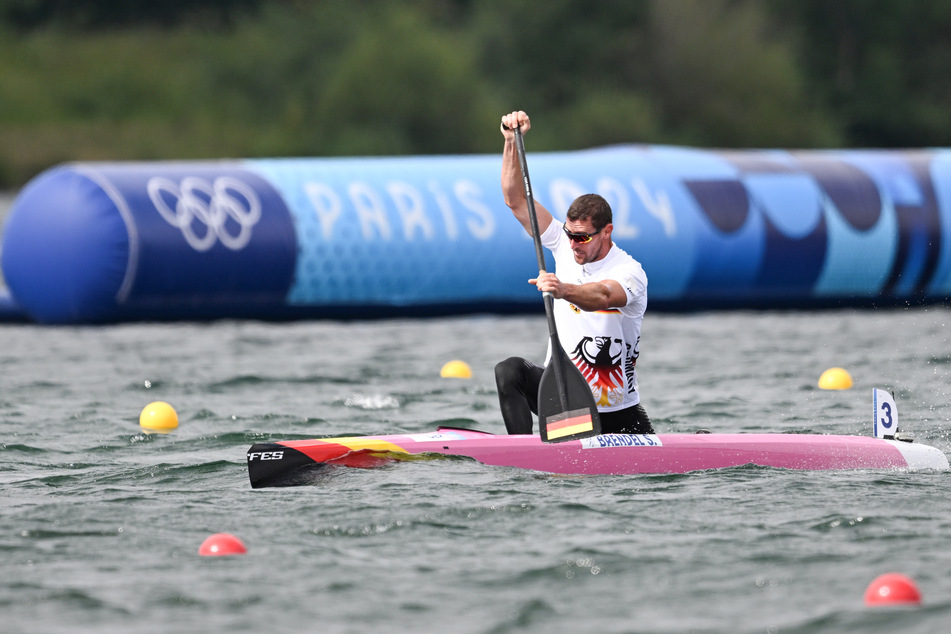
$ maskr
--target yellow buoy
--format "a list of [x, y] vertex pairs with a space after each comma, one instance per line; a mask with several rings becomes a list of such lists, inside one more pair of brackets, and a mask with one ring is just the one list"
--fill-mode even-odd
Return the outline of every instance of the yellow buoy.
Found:
[[148, 404], [142, 411], [139, 419], [140, 425], [143, 429], [151, 431], [168, 432], [178, 427], [178, 417], [176, 412], [172, 406], [165, 402], [159, 401]]
[[463, 378], [467, 379], [472, 377], [472, 371], [468, 364], [459, 360], [453, 360], [446, 363], [442, 368], [440, 374], [441, 377], [450, 378]]
[[853, 383], [851, 376], [845, 369], [838, 367], [834, 367], [826, 370], [819, 378], [818, 385], [819, 389], [834, 390], [843, 390], [851, 388]]

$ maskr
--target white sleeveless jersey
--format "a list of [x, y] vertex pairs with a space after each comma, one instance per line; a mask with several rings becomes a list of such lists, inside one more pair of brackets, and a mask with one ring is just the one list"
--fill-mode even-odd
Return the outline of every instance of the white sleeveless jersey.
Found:
[[640, 400], [635, 366], [638, 358], [641, 327], [647, 304], [647, 277], [640, 263], [616, 245], [612, 246], [606, 257], [598, 261], [582, 265], [575, 262], [570, 242], [563, 230], [563, 224], [554, 219], [542, 237], [542, 244], [553, 252], [556, 265], [555, 273], [561, 282], [579, 284], [610, 279], [619, 283], [626, 293], [628, 301], [624, 307], [594, 312], [583, 311], [564, 299], [554, 299], [554, 314], [562, 346], [590, 384], [599, 411], [613, 411], [635, 406]]

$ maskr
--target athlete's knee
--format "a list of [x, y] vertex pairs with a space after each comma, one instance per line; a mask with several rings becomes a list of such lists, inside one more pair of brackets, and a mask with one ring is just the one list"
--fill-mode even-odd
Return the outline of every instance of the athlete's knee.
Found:
[[506, 390], [516, 386], [520, 381], [524, 366], [524, 359], [517, 357], [510, 357], [496, 364], [495, 369], [495, 373], [496, 383], [499, 390]]

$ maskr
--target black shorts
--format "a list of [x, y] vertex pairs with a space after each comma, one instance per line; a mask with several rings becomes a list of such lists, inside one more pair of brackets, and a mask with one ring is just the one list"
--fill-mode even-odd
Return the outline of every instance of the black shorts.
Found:
[[[501, 410], [508, 434], [533, 434], [534, 417], [538, 412], [537, 395], [544, 368], [519, 357], [512, 357], [496, 365], [495, 372]], [[599, 413], [603, 433], [652, 434], [654, 431], [648, 415], [641, 405], [637, 405], [617, 411]]]
[[651, 434], [655, 433], [648, 414], [639, 402], [637, 405], [621, 410], [609, 412], [599, 412], [602, 429], [602, 433], [635, 434]]

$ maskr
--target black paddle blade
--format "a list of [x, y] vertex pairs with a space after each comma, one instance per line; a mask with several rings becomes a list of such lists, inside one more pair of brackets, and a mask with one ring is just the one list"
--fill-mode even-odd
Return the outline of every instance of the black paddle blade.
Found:
[[[601, 425], [598, 412], [590, 386], [576, 366], [569, 359], [560, 345], [552, 346], [554, 354], [560, 355], [560, 359], [552, 358], [545, 370], [541, 379], [538, 396], [539, 410], [539, 423], [542, 441], [552, 443], [570, 441], [601, 434]], [[555, 363], [560, 363], [564, 386], [559, 385]]]

